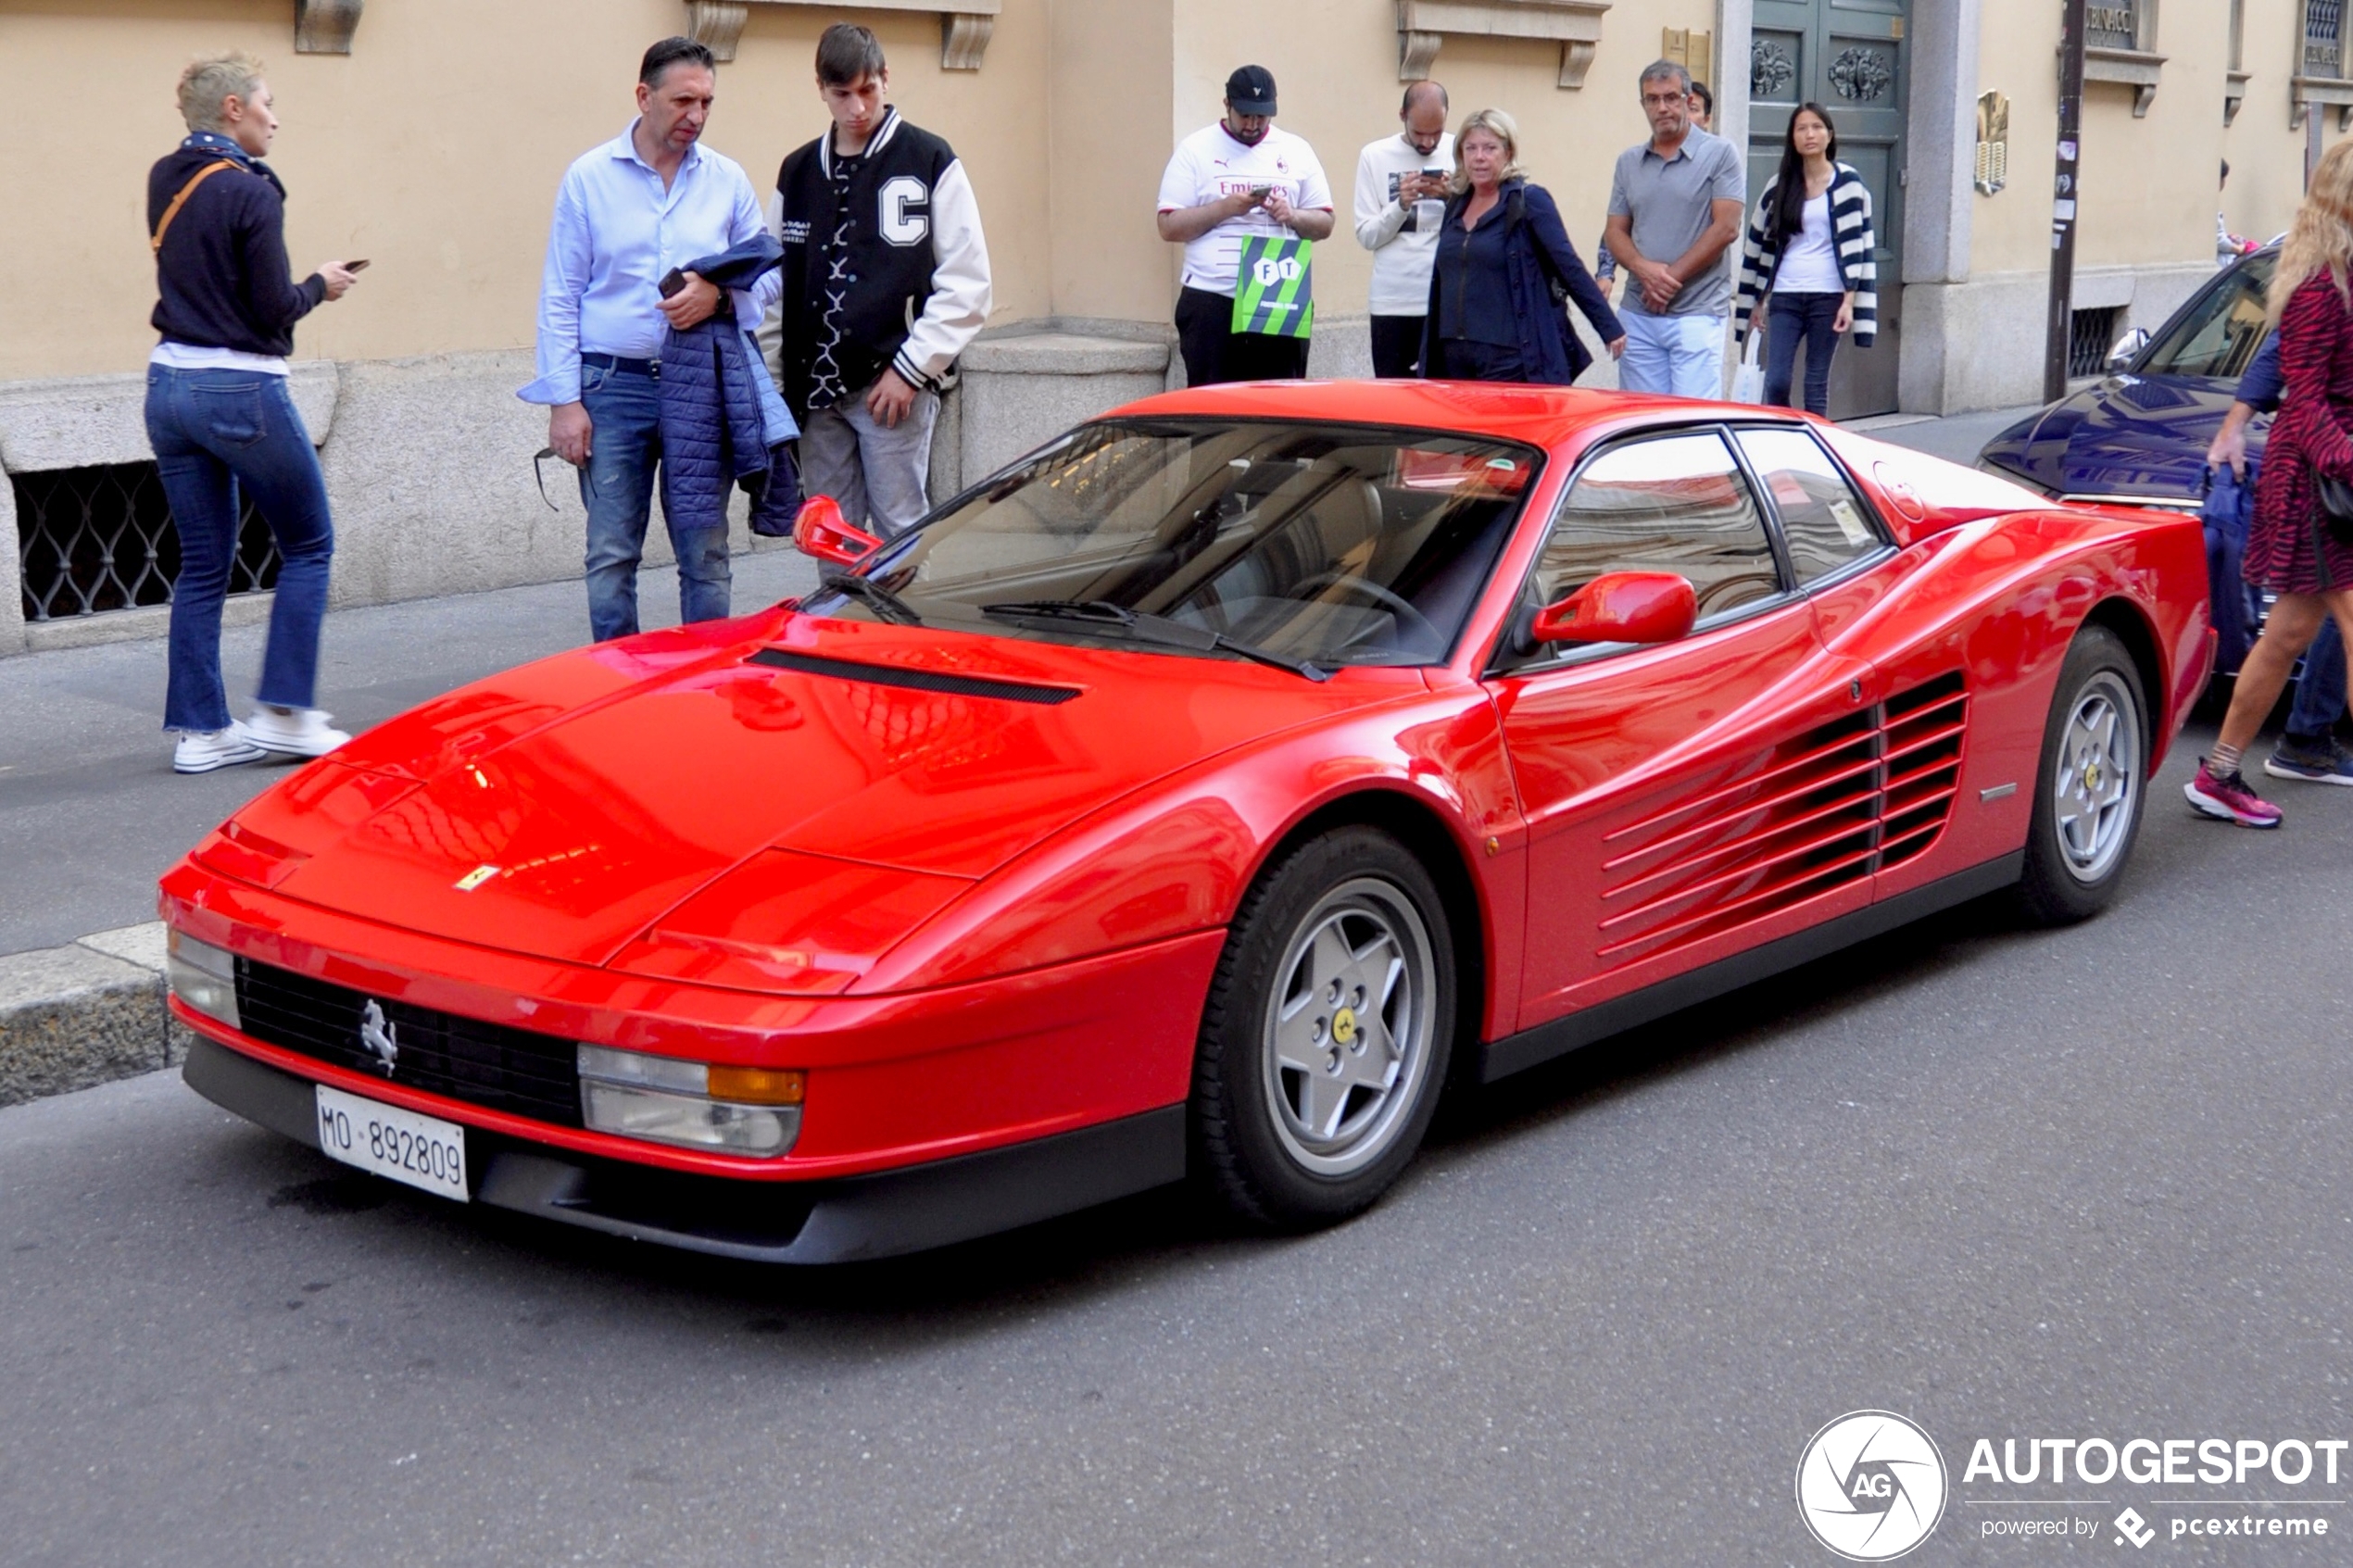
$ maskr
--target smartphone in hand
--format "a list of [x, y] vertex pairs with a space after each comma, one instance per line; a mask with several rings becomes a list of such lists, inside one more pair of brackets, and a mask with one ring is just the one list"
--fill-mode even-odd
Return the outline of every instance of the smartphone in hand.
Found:
[[366, 270], [371, 264], [371, 259], [365, 257], [347, 261], [342, 264], [345, 270], [355, 274]]

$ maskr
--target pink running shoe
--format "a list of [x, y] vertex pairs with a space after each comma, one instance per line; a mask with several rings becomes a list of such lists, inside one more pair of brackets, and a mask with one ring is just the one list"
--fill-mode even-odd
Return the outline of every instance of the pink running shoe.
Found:
[[2195, 809], [2206, 816], [2233, 822], [2243, 826], [2259, 829], [2277, 828], [2283, 821], [2283, 811], [2256, 794], [2239, 771], [2218, 776], [2202, 758], [2196, 778], [2183, 788], [2186, 800]]

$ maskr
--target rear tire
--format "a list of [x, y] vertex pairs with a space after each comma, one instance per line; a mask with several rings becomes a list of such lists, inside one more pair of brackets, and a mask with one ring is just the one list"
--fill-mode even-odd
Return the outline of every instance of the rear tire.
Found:
[[2130, 858], [2146, 797], [2149, 724], [2138, 671], [2121, 640], [2103, 626], [2086, 625], [2077, 635], [2063, 664], [2043, 744], [2022, 877], [2016, 894], [2021, 915], [2033, 924], [2052, 926], [2078, 922], [2095, 913], [2111, 902]]
[[1268, 1230], [1303, 1230], [1334, 1223], [1366, 1209], [1390, 1186], [1419, 1148], [1446, 1078], [1457, 1012], [1453, 938], [1442, 900], [1423, 865], [1393, 838], [1369, 827], [1346, 827], [1310, 840], [1267, 869], [1244, 899], [1210, 985], [1197, 1052], [1190, 1115], [1195, 1171], [1213, 1195], [1231, 1211]]

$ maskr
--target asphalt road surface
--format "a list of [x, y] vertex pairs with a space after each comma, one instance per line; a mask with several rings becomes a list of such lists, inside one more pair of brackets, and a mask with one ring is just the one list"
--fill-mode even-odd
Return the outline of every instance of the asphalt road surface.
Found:
[[[1831, 1564], [1800, 1524], [1792, 1482], [1809, 1435], [1850, 1410], [1901, 1411], [1942, 1444], [1953, 1500], [1913, 1562], [2043, 1562], [2070, 1551], [2138, 1560], [2106, 1524], [2128, 1504], [2157, 1529], [2150, 1556], [2260, 1563], [2346, 1561], [2353, 1465], [2335, 1483], [2010, 1485], [1962, 1477], [1975, 1438], [2352, 1438], [2353, 1210], [2345, 1037], [2353, 1009], [2353, 791], [2280, 784], [2289, 825], [2266, 835], [2190, 819], [2179, 797], [2188, 747], [2165, 767], [2120, 902], [2087, 925], [2032, 935], [1974, 905], [1501, 1085], [1463, 1105], [1391, 1198], [1355, 1223], [1301, 1240], [1239, 1237], [1166, 1193], [912, 1261], [822, 1272], [763, 1272], [609, 1241], [380, 1185], [217, 1111], [163, 1074], [0, 1112], [0, 1559], [11, 1563], [341, 1563]], [[2172, 1539], [2172, 1522], [2218, 1513], [2331, 1519], [2328, 1539]], [[2096, 1537], [1987, 1538], [1995, 1521], [2095, 1518]]]

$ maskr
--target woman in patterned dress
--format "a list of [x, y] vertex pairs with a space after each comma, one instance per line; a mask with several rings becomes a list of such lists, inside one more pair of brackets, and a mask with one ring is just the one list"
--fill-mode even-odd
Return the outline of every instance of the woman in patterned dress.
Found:
[[2283, 814], [2246, 784], [2240, 761], [2325, 618], [2334, 616], [2342, 633], [2353, 640], [2353, 522], [2334, 528], [2321, 507], [2320, 477], [2353, 482], [2353, 141], [2334, 144], [2322, 159], [2292, 227], [2270, 291], [2270, 312], [2279, 330], [2286, 394], [2265, 452], [2243, 570], [2248, 583], [2279, 595], [2258, 643], [2246, 658], [2219, 739], [2184, 791], [2191, 805], [2203, 814], [2259, 828], [2276, 827]]

